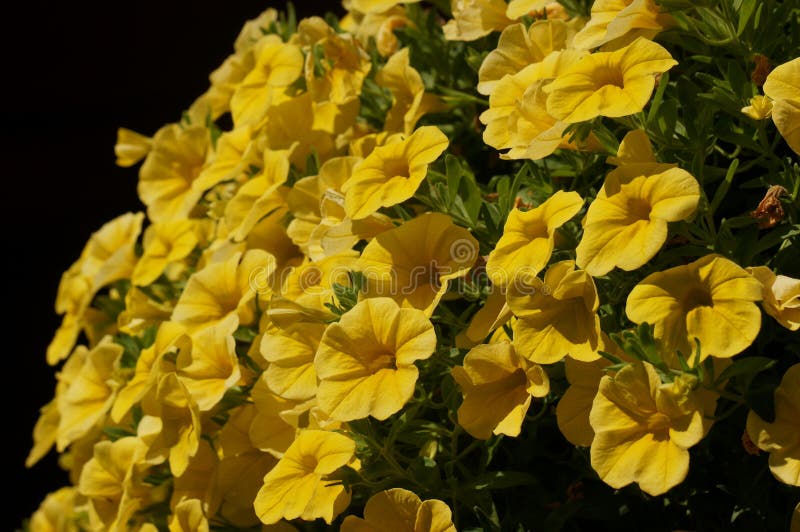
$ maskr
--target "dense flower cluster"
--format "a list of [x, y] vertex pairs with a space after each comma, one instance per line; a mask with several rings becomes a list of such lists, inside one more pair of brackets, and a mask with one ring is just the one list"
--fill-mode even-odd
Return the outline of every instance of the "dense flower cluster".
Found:
[[[444, 1], [348, 0], [346, 16], [299, 20], [270, 9], [244, 26], [228, 59], [210, 75], [210, 86], [181, 117], [150, 137], [120, 128], [116, 150], [118, 165], [139, 167], [138, 193], [147, 213], [125, 214], [100, 227], [60, 281], [55, 308], [64, 319], [47, 351], [47, 361], [59, 367], [54, 400], [42, 408], [27, 465], [33, 465], [55, 446], [73, 484], [49, 495], [28, 523], [30, 530], [295, 530], [319, 519], [348, 531], [381, 530], [434, 531], [601, 526], [659, 511], [671, 528], [717, 528], [754, 519], [785, 527], [800, 496], [800, 252], [797, 205], [800, 186], [800, 74], [798, 9], [777, 0], [758, 2], [463, 0]], [[707, 503], [753, 482], [756, 488], [709, 515]]]

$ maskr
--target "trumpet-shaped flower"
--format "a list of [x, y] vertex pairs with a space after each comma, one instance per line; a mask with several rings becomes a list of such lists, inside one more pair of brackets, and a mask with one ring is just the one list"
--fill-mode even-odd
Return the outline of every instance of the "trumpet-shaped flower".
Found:
[[440, 213], [426, 213], [398, 227], [380, 234], [369, 243], [362, 253], [358, 266], [367, 281], [366, 293], [368, 297], [377, 296], [391, 297], [404, 307], [417, 308], [430, 315], [448, 288], [449, 282], [465, 275], [476, 261], [479, 249], [478, 243], [466, 229], [454, 225], [450, 217]]
[[778, 130], [792, 150], [800, 155], [800, 103], [800, 58], [796, 58], [775, 68], [768, 76], [763, 86], [764, 94], [773, 100], [772, 118]]
[[147, 207], [148, 217], [154, 222], [186, 218], [197, 203], [203, 191], [193, 186], [194, 181], [198, 178], [206, 163], [211, 145], [209, 130], [202, 125], [183, 126], [179, 124], [170, 124], [163, 127], [154, 135], [152, 147], [140, 170], [138, 189], [139, 197]]
[[487, 274], [493, 283], [500, 286], [506, 286], [522, 275], [523, 280], [533, 278], [547, 265], [553, 250], [556, 230], [576, 215], [584, 204], [577, 192], [558, 191], [538, 207], [525, 212], [515, 209], [510, 212], [504, 228], [502, 236], [489, 256], [486, 267]]
[[114, 151], [116, 156], [116, 165], [123, 167], [129, 167], [136, 164], [148, 154], [152, 146], [152, 139], [126, 128], [119, 128], [117, 132], [117, 141], [114, 147]]
[[278, 463], [264, 478], [264, 482], [255, 499], [254, 506], [259, 519], [266, 524], [273, 524], [284, 518], [288, 520], [299, 518], [306, 520], [322, 518], [329, 524], [349, 505], [351, 495], [341, 483], [332, 483], [331, 476], [341, 467], [355, 464], [355, 442], [344, 435], [320, 430], [306, 430], [301, 432]]
[[640, 37], [631, 44], [614, 52], [598, 52], [586, 56], [560, 75], [543, 90], [548, 93], [547, 110], [552, 116], [569, 124], [590, 120], [598, 116], [619, 117], [634, 114], [641, 111], [649, 100], [655, 86], [656, 76], [665, 72], [677, 64], [668, 51], [656, 43]]
[[393, 99], [392, 106], [386, 116], [384, 124], [384, 131], [391, 132], [398, 132], [408, 135], [412, 134], [419, 119], [425, 114], [443, 109], [443, 104], [437, 96], [426, 92], [422, 78], [418, 71], [410, 65], [409, 52], [407, 47], [392, 55], [376, 77], [377, 83], [391, 91]]
[[325, 329], [323, 324], [293, 324], [285, 329], [273, 332], [269, 331], [262, 336], [260, 348], [260, 353], [269, 364], [264, 373], [264, 378], [271, 391], [284, 398], [292, 400], [306, 400], [314, 397], [317, 387], [317, 378], [313, 363], [315, 354]]
[[418, 373], [414, 361], [428, 359], [436, 348], [436, 335], [432, 324], [423, 312], [415, 309], [400, 308], [391, 298], [373, 298], [362, 301], [342, 316], [341, 320], [328, 326], [320, 342], [314, 361], [315, 368], [320, 382], [317, 395], [319, 407], [333, 419], [343, 421], [361, 419], [370, 415], [382, 421], [399, 410], [412, 396]]
[[373, 13], [383, 13], [401, 4], [406, 4], [419, 2], [421, 0], [351, 0], [349, 8], [366, 14]]
[[436, 160], [448, 146], [449, 142], [446, 136], [436, 126], [423, 126], [405, 139], [375, 148], [372, 153], [354, 167], [352, 176], [343, 184], [342, 191], [345, 195], [345, 211], [348, 217], [355, 219], [365, 218], [382, 207], [389, 207], [411, 198], [427, 174], [428, 165]]
[[275, 268], [275, 258], [263, 250], [249, 250], [243, 254], [237, 252], [222, 262], [212, 262], [191, 276], [177, 303], [172, 315], [172, 320], [192, 331], [202, 327], [220, 322], [230, 315], [236, 316], [236, 325], [251, 323], [254, 319], [254, 301], [257, 295], [262, 295], [269, 292], [270, 288], [268, 281]]
[[515, 353], [512, 343], [505, 341], [489, 344], [482, 344], [470, 350], [465, 357], [462, 366], [457, 366], [452, 369], [452, 376], [461, 388], [464, 399], [458, 410], [458, 422], [470, 434], [479, 439], [487, 439], [493, 434], [503, 434], [514, 437], [519, 435], [523, 421], [530, 405], [532, 397], [544, 397], [550, 391], [549, 378], [541, 366], [529, 362]]
[[575, 37], [574, 44], [575, 48], [588, 49], [595, 48], [608, 43], [612, 45], [626, 44], [638, 37], [651, 39], [670, 25], [673, 17], [662, 13], [654, 0], [596, 0], [592, 7], [590, 20]]
[[81, 498], [76, 487], [69, 486], [59, 489], [47, 495], [38, 508], [32, 515], [28, 525], [30, 532], [78, 532], [81, 528], [80, 524], [81, 519], [79, 515]]
[[237, 320], [234, 315], [230, 315], [215, 325], [203, 328], [185, 342], [178, 353], [176, 361], [177, 374], [200, 411], [208, 411], [220, 401], [227, 390], [236, 384], [240, 378], [241, 374], [235, 349], [233, 334], [237, 326]]
[[444, 35], [447, 40], [464, 41], [473, 41], [485, 36], [492, 32], [501, 30], [513, 22], [506, 14], [507, 5], [504, 0], [455, 0], [451, 3], [453, 18], [443, 26]]
[[764, 120], [772, 116], [773, 102], [768, 96], [757, 95], [749, 99], [749, 105], [741, 109], [741, 112], [754, 120]]
[[763, 289], [763, 297], [762, 306], [765, 311], [783, 326], [792, 331], [800, 330], [800, 280], [782, 275], [775, 275], [767, 266], [757, 266], [759, 267], [748, 268], [748, 272], [761, 282]]
[[598, 315], [599, 301], [595, 285], [591, 277], [587, 272], [575, 269], [574, 261], [568, 260], [552, 264], [545, 274], [543, 281], [534, 278], [510, 284], [507, 295], [508, 306], [519, 319], [514, 328], [514, 346], [518, 354], [533, 362], [546, 364], [557, 362], [567, 355], [582, 361], [591, 361], [599, 358], [600, 324]]
[[621, 166], [629, 164], [648, 163], [657, 163], [649, 137], [643, 129], [635, 129], [628, 132], [620, 143], [616, 156], [611, 156], [606, 159], [607, 163], [617, 166]]
[[273, 299], [273, 308], [279, 309], [283, 303], [288, 303], [290, 307], [298, 307], [318, 316], [328, 318], [332, 316], [330, 309], [324, 305], [332, 301], [335, 295], [334, 285], [339, 284], [345, 286], [350, 286], [349, 272], [357, 269], [357, 258], [355, 252], [347, 252], [338, 255], [334, 255], [316, 262], [307, 262], [296, 267], [287, 275], [281, 290], [281, 296], [279, 300]]
[[558, 427], [566, 439], [575, 446], [589, 447], [593, 441], [594, 433], [590, 423], [590, 411], [601, 380], [604, 375], [604, 368], [610, 364], [604, 357], [591, 362], [582, 362], [568, 357], [565, 361], [565, 369], [566, 377], [570, 385], [559, 400], [556, 411]]
[[168, 526], [170, 532], [209, 532], [210, 529], [208, 520], [204, 513], [201, 500], [195, 499], [186, 499], [175, 505], [173, 512], [169, 521]]
[[615, 266], [627, 271], [634, 270], [642, 266], [655, 256], [667, 239], [668, 223], [686, 219], [695, 212], [700, 198], [700, 187], [694, 177], [682, 169], [654, 163], [624, 165], [609, 173], [602, 188], [590, 206], [583, 224], [584, 234], [576, 250], [576, 264], [594, 276], [601, 276], [612, 270]]
[[238, 126], [244, 124], [253, 124], [261, 121], [272, 103], [279, 94], [301, 76], [303, 65], [303, 54], [297, 46], [283, 42], [277, 35], [264, 35], [254, 46], [255, 63], [252, 69], [244, 78], [234, 91], [230, 103], [234, 124]]
[[469, 349], [481, 343], [493, 332], [509, 321], [512, 317], [512, 313], [506, 302], [506, 297], [503, 290], [498, 289], [491, 292], [483, 305], [475, 314], [466, 330], [456, 337], [456, 346], [462, 349]]
[[111, 408], [122, 380], [119, 370], [119, 360], [124, 350], [121, 346], [113, 342], [111, 337], [105, 337], [91, 352], [82, 346], [77, 347], [85, 352], [77, 355], [83, 362], [80, 369], [71, 381], [68, 387], [58, 400], [58, 408], [60, 416], [56, 441], [57, 449], [60, 453], [71, 443], [85, 435], [101, 421]]
[[706, 413], [703, 405], [691, 390], [691, 383], [677, 378], [674, 382], [663, 384], [656, 371], [649, 363], [638, 362], [623, 368], [613, 377], [602, 377], [590, 414], [590, 422], [595, 435], [591, 445], [591, 464], [602, 480], [617, 490], [635, 481], [644, 492], [654, 496], [663, 494], [684, 480], [689, 468], [689, 449], [703, 438], [711, 424], [703, 418]]
[[729, 358], [744, 350], [754, 341], [760, 329], [761, 313], [755, 302], [762, 300], [762, 284], [734, 262], [714, 254], [703, 257], [694, 262], [649, 275], [633, 288], [627, 299], [626, 314], [634, 323], [653, 323], [655, 337], [661, 340], [667, 353], [681, 352], [687, 357], [694, 352], [695, 340], [699, 340], [701, 345], [701, 361], [709, 356]]
[[366, 503], [363, 519], [350, 515], [345, 518], [340, 528], [341, 532], [380, 532], [384, 531], [407, 532], [457, 532], [452, 520], [452, 513], [449, 507], [441, 500], [433, 499], [423, 501], [413, 492], [400, 488], [395, 488], [376, 493]]
[[569, 28], [565, 22], [560, 20], [535, 21], [528, 29], [523, 23], [513, 24], [504, 29], [500, 36], [496, 49], [489, 53], [479, 69], [479, 81], [477, 88], [479, 93], [487, 95], [492, 94], [502, 78], [508, 75], [513, 76], [530, 65], [542, 62], [549, 54], [566, 48], [571, 38]]
[[199, 242], [195, 224], [188, 220], [172, 220], [150, 225], [145, 231], [143, 241], [143, 253], [136, 264], [131, 279], [134, 284], [144, 286], [153, 282], [162, 274], [168, 265], [186, 258], [195, 248]]
[[253, 414], [247, 429], [247, 435], [252, 446], [259, 450], [280, 458], [295, 439], [297, 428], [284, 418], [288, 416], [284, 413], [296, 407], [296, 403], [282, 398], [274, 394], [267, 385], [266, 381], [262, 376], [253, 387], [251, 394], [253, 402]]
[[769, 453], [769, 467], [774, 476], [782, 482], [792, 486], [800, 486], [800, 364], [795, 364], [788, 369], [774, 393], [775, 405], [775, 419], [771, 423], [764, 420], [752, 410], [748, 415], [746, 429], [751, 440], [761, 449]]

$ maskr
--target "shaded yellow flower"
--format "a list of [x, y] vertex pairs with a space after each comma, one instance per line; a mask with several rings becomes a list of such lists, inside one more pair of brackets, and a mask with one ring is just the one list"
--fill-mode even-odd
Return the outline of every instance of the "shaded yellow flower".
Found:
[[763, 86], [764, 94], [773, 100], [772, 118], [778, 130], [792, 150], [800, 155], [800, 103], [800, 58], [796, 58], [773, 69], [768, 76]]
[[456, 337], [456, 346], [462, 349], [469, 349], [483, 342], [492, 332], [501, 327], [512, 318], [512, 313], [506, 302], [506, 297], [503, 290], [497, 289], [490, 293], [482, 307], [475, 313], [470, 322], [469, 326]]
[[277, 94], [298, 79], [302, 72], [304, 58], [300, 49], [293, 44], [283, 43], [277, 35], [264, 35], [258, 42], [253, 45], [255, 63], [250, 71], [241, 81], [233, 93], [230, 103], [231, 112], [235, 126], [256, 123], [262, 120]]
[[648, 163], [657, 163], [649, 137], [643, 129], [635, 129], [630, 131], [626, 134], [621, 142], [616, 156], [609, 156], [606, 160], [607, 163], [617, 166], [622, 166], [627, 164]]
[[695, 338], [701, 343], [701, 361], [709, 356], [724, 358], [732, 357], [747, 348], [755, 339], [760, 329], [761, 313], [755, 302], [762, 299], [762, 284], [734, 262], [714, 254], [703, 257], [694, 262], [649, 275], [633, 288], [627, 299], [626, 314], [634, 323], [647, 322], [654, 325], [654, 336], [663, 342], [665, 351], [670, 354], [680, 350], [687, 357], [695, 351]]
[[548, 263], [553, 250], [556, 230], [576, 215], [583, 205], [583, 201], [577, 192], [567, 192], [559, 190], [543, 203], [535, 208], [525, 212], [515, 209], [510, 212], [504, 227], [502, 236], [488, 258], [486, 268], [487, 275], [495, 285], [506, 286], [520, 276], [525, 280], [536, 276]]
[[256, 383], [251, 392], [253, 413], [247, 432], [250, 442], [254, 448], [280, 458], [295, 439], [297, 428], [290, 423], [291, 417], [284, 413], [296, 407], [296, 403], [277, 396], [268, 387], [263, 375]]
[[146, 156], [149, 152], [152, 146], [152, 139], [126, 128], [119, 128], [117, 132], [117, 140], [114, 149], [116, 157], [116, 165], [123, 167], [129, 167], [134, 165]]
[[604, 375], [604, 369], [611, 363], [603, 357], [591, 362], [580, 361], [570, 358], [565, 358], [565, 365], [566, 377], [570, 385], [559, 400], [556, 410], [557, 423], [560, 431], [568, 441], [574, 445], [586, 447], [590, 446], [594, 437], [594, 432], [590, 423], [590, 411], [601, 380]]
[[264, 250], [250, 250], [242, 254], [237, 252], [224, 261], [210, 263], [190, 277], [177, 303], [172, 315], [172, 320], [193, 331], [202, 327], [220, 322], [230, 315], [237, 316], [236, 326], [251, 323], [255, 318], [254, 302], [258, 291], [269, 291], [269, 286], [266, 282], [275, 270], [275, 259]]
[[651, 39], [670, 25], [672, 21], [671, 16], [662, 13], [654, 0], [598, 0], [593, 3], [591, 11], [591, 17], [587, 24], [575, 37], [574, 46], [578, 48], [587, 49], [595, 48], [607, 43], [618, 46], [632, 42], [635, 38], [640, 37]]
[[138, 195], [147, 208], [148, 217], [154, 222], [161, 222], [169, 219], [186, 218], [195, 206], [202, 195], [202, 191], [192, 185], [205, 166], [211, 145], [209, 130], [203, 125], [184, 126], [179, 124], [168, 124], [160, 129], [153, 137], [153, 145], [139, 172]]
[[160, 302], [148, 296], [146, 292], [136, 286], [132, 286], [125, 295], [125, 309], [117, 316], [117, 326], [120, 331], [127, 334], [136, 335], [149, 327], [169, 320], [174, 307], [171, 301]]
[[401, 308], [390, 298], [375, 298], [362, 301], [342, 316], [341, 320], [328, 326], [322, 338], [314, 360], [315, 370], [320, 381], [317, 396], [320, 408], [332, 418], [341, 421], [360, 419], [370, 415], [382, 421], [399, 410], [412, 396], [419, 372], [414, 361], [430, 358], [436, 348], [436, 335], [431, 323], [421, 310]]
[[351, 0], [350, 5], [350, 9], [356, 10], [362, 13], [380, 13], [385, 12], [394, 7], [400, 4], [416, 3], [421, 0]]
[[500, 36], [496, 49], [489, 53], [479, 69], [479, 81], [477, 88], [479, 93], [487, 95], [492, 94], [502, 78], [507, 75], [514, 75], [530, 65], [542, 62], [550, 53], [565, 49], [570, 41], [570, 36], [569, 28], [565, 22], [560, 20], [547, 20], [535, 22], [527, 28], [521, 23], [511, 25], [504, 29]]
[[285, 278], [279, 299], [273, 298], [271, 310], [281, 308], [285, 303], [290, 307], [304, 309], [324, 319], [329, 319], [334, 316], [325, 305], [335, 299], [334, 284], [350, 286], [349, 272], [357, 269], [357, 254], [353, 252], [346, 252], [338, 255], [334, 255], [318, 261], [304, 263], [294, 268]]
[[509, 18], [518, 19], [522, 17], [546, 8], [553, 3], [552, 0], [510, 0], [507, 9], [506, 14]]
[[209, 522], [203, 511], [201, 500], [195, 499], [186, 499], [177, 504], [174, 508], [169, 521], [168, 526], [170, 532], [209, 532]]
[[32, 515], [28, 525], [30, 532], [77, 532], [81, 530], [80, 519], [78, 515], [80, 496], [76, 488], [71, 486], [62, 488], [47, 495], [38, 508]]
[[437, 499], [431, 499], [423, 501], [413, 492], [400, 488], [395, 488], [376, 493], [366, 502], [363, 519], [352, 515], [346, 517], [340, 527], [341, 532], [380, 532], [384, 531], [403, 532], [457, 532], [452, 520], [452, 512], [445, 502]]
[[656, 43], [640, 37], [631, 44], [614, 52], [599, 52], [585, 56], [543, 89], [548, 93], [547, 110], [552, 116], [567, 123], [573, 123], [590, 120], [598, 116], [619, 117], [634, 114], [641, 111], [649, 100], [655, 86], [656, 76], [665, 72], [677, 64], [668, 51]]
[[772, 116], [773, 102], [769, 97], [761, 95], [757, 95], [749, 99], [749, 105], [741, 109], [741, 112], [754, 120], [764, 120]]
[[583, 236], [576, 250], [576, 264], [594, 276], [604, 275], [616, 267], [629, 271], [640, 268], [657, 254], [668, 237], [668, 223], [686, 219], [694, 214], [700, 198], [700, 186], [692, 175], [682, 169], [654, 163], [624, 165], [609, 173], [595, 200], [591, 203], [583, 223], [584, 231]]
[[531, 397], [544, 397], [550, 390], [549, 379], [541, 366], [529, 362], [516, 354], [511, 343], [506, 341], [496, 343], [479, 345], [470, 350], [465, 357], [462, 366], [454, 366], [451, 374], [462, 390], [463, 401], [458, 410], [458, 423], [475, 438], [487, 439], [493, 434], [503, 434], [514, 437], [519, 435], [522, 424], [531, 402]]
[[759, 266], [746, 269], [762, 284], [763, 290], [762, 306], [765, 311], [783, 326], [792, 331], [800, 330], [800, 280], [782, 275], [776, 275], [767, 266]]
[[393, 99], [392, 106], [386, 116], [384, 124], [384, 132], [399, 132], [408, 135], [412, 134], [419, 119], [427, 113], [438, 112], [444, 109], [443, 104], [437, 95], [426, 93], [422, 78], [418, 71], [410, 65], [409, 52], [408, 48], [404, 48], [391, 56], [385, 65], [375, 77], [378, 84], [390, 90]]
[[506, 14], [507, 5], [504, 0], [451, 0], [453, 18], [446, 23], [443, 28], [445, 39], [460, 41], [474, 41], [492, 32], [501, 30], [513, 22]]
[[774, 476], [782, 482], [794, 486], [800, 486], [800, 364], [795, 364], [788, 369], [774, 393], [775, 407], [775, 420], [769, 424], [753, 411], [748, 414], [746, 429], [750, 438], [760, 449], [769, 453], [769, 467]]
[[260, 347], [260, 353], [269, 364], [263, 375], [268, 386], [275, 393], [287, 399], [296, 400], [305, 400], [314, 397], [317, 387], [317, 378], [313, 363], [315, 354], [325, 329], [325, 325], [309, 323], [291, 325], [285, 329], [272, 332], [268, 331], [262, 337]]
[[182, 260], [192, 252], [199, 242], [197, 231], [193, 222], [186, 220], [172, 220], [150, 225], [145, 231], [143, 239], [143, 255], [139, 258], [130, 280], [137, 285], [148, 285], [158, 278], [169, 264]]
[[590, 422], [595, 435], [591, 445], [591, 464], [602, 480], [617, 490], [635, 481], [644, 492], [654, 496], [663, 494], [684, 480], [689, 468], [689, 449], [703, 438], [710, 427], [710, 421], [705, 419], [703, 406], [691, 389], [691, 382], [678, 377], [674, 382], [663, 384], [653, 366], [647, 363], [636, 362], [623, 368], [613, 377], [602, 377], [590, 414]]
[[[374, 38], [378, 52], [384, 57], [390, 56], [396, 52], [399, 45], [398, 40], [394, 33], [395, 29], [401, 28], [411, 23], [409, 19], [405, 16], [405, 9], [399, 6], [395, 6], [387, 11], [380, 13], [366, 13], [354, 31], [355, 35], [359, 39], [363, 46], [367, 46], [370, 38]], [[340, 26], [345, 27], [340, 22]]]
[[259, 519], [266, 524], [273, 524], [284, 518], [288, 520], [299, 518], [309, 521], [322, 518], [329, 524], [346, 508], [350, 500], [350, 494], [341, 483], [335, 483], [330, 477], [341, 467], [354, 464], [355, 442], [346, 436], [331, 432], [316, 430], [306, 430], [301, 432], [278, 463], [264, 478], [264, 482], [255, 499], [254, 506]]
[[130, 277], [136, 262], [134, 248], [141, 229], [141, 225], [144, 217], [143, 213], [126, 213], [105, 224], [90, 237], [79, 258], [62, 276], [58, 289], [55, 307], [57, 313], [64, 315], [61, 325], [48, 346], [46, 355], [48, 364], [54, 365], [69, 355], [73, 348], [82, 328], [85, 324], [85, 316], [89, 306], [96, 293], [105, 286], [118, 280]]
[[111, 408], [122, 380], [119, 370], [119, 360], [124, 350], [119, 344], [114, 343], [110, 337], [106, 337], [91, 351], [80, 345], [76, 351], [84, 351], [75, 355], [83, 363], [63, 394], [59, 394], [58, 405], [60, 420], [58, 426], [56, 444], [58, 452], [62, 452], [69, 444], [85, 435], [101, 421]]
[[170, 499], [170, 507], [175, 508], [181, 501], [195, 499], [200, 501], [203, 509], [209, 513], [213, 513], [217, 504], [215, 489], [216, 474], [219, 461], [218, 453], [207, 440], [201, 440], [199, 449], [182, 476], [174, 479], [172, 493]]
[[207, 411], [214, 407], [222, 398], [226, 391], [237, 383], [241, 376], [233, 335], [237, 327], [236, 316], [230, 315], [217, 324], [203, 328], [185, 341], [178, 353], [176, 361], [177, 374], [200, 411]]
[[365, 218], [382, 207], [389, 207], [412, 197], [427, 174], [428, 165], [436, 160], [448, 146], [449, 142], [446, 136], [435, 126], [422, 126], [404, 140], [377, 147], [363, 160], [354, 167], [352, 176], [343, 184], [342, 191], [345, 195], [345, 211], [348, 217], [355, 219]]
[[175, 373], [169, 373], [159, 379], [157, 387], [144, 397], [141, 403], [144, 416], [139, 423], [137, 431], [139, 437], [147, 446], [147, 460], [157, 462], [168, 457], [171, 473], [177, 477], [181, 476], [188, 466], [191, 459], [198, 451], [201, 431], [199, 412], [188, 391]]
[[591, 277], [587, 272], [575, 269], [574, 261], [568, 260], [555, 263], [549, 267], [542, 281], [537, 278], [527, 278], [522, 282], [514, 282], [509, 285], [507, 296], [508, 305], [519, 319], [514, 327], [514, 346], [518, 354], [533, 362], [546, 364], [557, 362], [567, 355], [582, 361], [591, 361], [599, 358], [600, 324], [598, 315], [599, 301], [595, 285]]
[[479, 247], [477, 240], [465, 229], [454, 224], [449, 216], [439, 213], [426, 213], [395, 228], [377, 235], [363, 250], [358, 266], [367, 281], [366, 297], [383, 296], [390, 297], [402, 306], [419, 309], [430, 315], [448, 288], [450, 281], [466, 275], [478, 257]]

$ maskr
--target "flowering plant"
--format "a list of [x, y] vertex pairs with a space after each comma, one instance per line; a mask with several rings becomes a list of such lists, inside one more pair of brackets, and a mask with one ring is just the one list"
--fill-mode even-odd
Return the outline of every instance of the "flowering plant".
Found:
[[620, 528], [781, 529], [800, 527], [800, 228], [797, 221], [800, 172], [800, 8], [778, 0], [564, 0], [556, 2], [533, 0], [348, 0], [346, 16], [303, 19], [270, 9], [245, 24], [226, 61], [211, 74], [209, 89], [151, 137], [120, 128], [116, 148], [118, 165], [139, 167], [138, 193], [147, 213], [127, 213], [101, 226], [60, 281], [55, 308], [64, 318], [46, 353], [48, 363], [59, 366], [55, 398], [42, 408], [27, 464], [32, 466], [55, 446], [73, 484], [49, 494], [25, 526], [32, 530], [298, 530], [335, 524], [343, 530], [464, 530]]

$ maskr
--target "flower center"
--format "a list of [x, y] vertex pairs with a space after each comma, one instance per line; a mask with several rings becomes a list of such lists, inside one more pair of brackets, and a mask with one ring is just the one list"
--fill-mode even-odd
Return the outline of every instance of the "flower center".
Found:
[[622, 71], [618, 68], [605, 66], [595, 69], [592, 75], [596, 85], [598, 88], [610, 85], [622, 88], [624, 87], [624, 79]]
[[395, 370], [397, 369], [396, 362], [396, 357], [394, 353], [388, 351], [376, 353], [362, 361], [365, 367], [370, 374], [374, 374], [383, 369], [390, 369]]
[[383, 166], [385, 175], [390, 178], [399, 176], [405, 178], [410, 178], [410, 171], [408, 161], [404, 158], [394, 158], [386, 160]]
[[318, 464], [318, 461], [316, 457], [312, 455], [304, 455], [302, 458], [302, 466], [305, 471], [310, 472], [314, 472]]
[[658, 432], [662, 432], [668, 429], [670, 425], [670, 418], [666, 415], [660, 412], [656, 412], [647, 419], [647, 423], [648, 431], [656, 433]]
[[629, 218], [633, 221], [646, 220], [650, 219], [651, 205], [646, 200], [639, 198], [630, 198], [627, 202], [627, 210]]
[[687, 312], [693, 309], [703, 306], [713, 307], [713, 301], [709, 292], [705, 288], [699, 287], [692, 287], [686, 294], [684, 301], [684, 307]]

